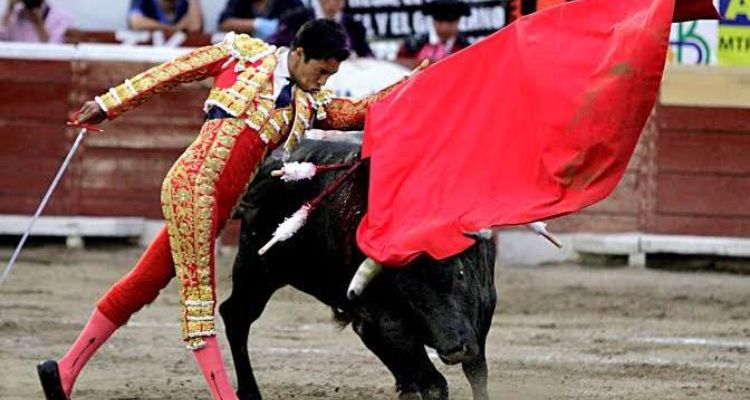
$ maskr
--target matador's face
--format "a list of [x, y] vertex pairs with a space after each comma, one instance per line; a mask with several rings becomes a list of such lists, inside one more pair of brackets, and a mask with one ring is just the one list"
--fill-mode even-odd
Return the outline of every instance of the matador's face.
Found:
[[289, 66], [291, 78], [302, 90], [309, 92], [315, 92], [320, 90], [325, 84], [330, 77], [338, 71], [341, 62], [334, 58], [324, 59], [305, 59], [302, 48], [295, 48], [290, 55]]

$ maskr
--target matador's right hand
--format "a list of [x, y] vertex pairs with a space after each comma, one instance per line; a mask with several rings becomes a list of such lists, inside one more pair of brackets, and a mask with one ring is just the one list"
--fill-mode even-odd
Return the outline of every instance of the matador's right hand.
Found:
[[74, 123], [81, 124], [96, 124], [100, 123], [105, 120], [107, 116], [106, 114], [95, 101], [86, 101], [83, 105], [78, 112], [74, 117]]

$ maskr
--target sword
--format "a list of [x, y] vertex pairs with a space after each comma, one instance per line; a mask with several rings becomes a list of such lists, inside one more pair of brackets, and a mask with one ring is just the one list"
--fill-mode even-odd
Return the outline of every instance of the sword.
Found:
[[68, 123], [69, 126], [82, 126], [75, 141], [72, 146], [48, 189], [47, 190], [22, 237], [14, 251], [0, 278], [0, 286], [2, 284], [10, 272], [34, 225], [47, 204], [52, 194], [57, 186], [68, 166], [73, 156], [79, 147], [86, 135], [87, 131], [97, 131], [101, 132], [101, 130], [96, 128], [90, 127], [86, 125], [81, 125], [73, 123]]
[[560, 249], [563, 248], [563, 244], [557, 237], [552, 234], [546, 229], [547, 225], [545, 222], [540, 221], [536, 221], [528, 224], [526, 224], [527, 228], [540, 235], [547, 239], [551, 243]]
[[[541, 236], [545, 238], [551, 243], [560, 249], [563, 248], [563, 244], [556, 236], [552, 234], [546, 229], [547, 225], [545, 222], [537, 221], [524, 225], [529, 229]], [[485, 228], [478, 231], [465, 232], [466, 235], [477, 238], [487, 240], [491, 239], [494, 233], [492, 228]]]

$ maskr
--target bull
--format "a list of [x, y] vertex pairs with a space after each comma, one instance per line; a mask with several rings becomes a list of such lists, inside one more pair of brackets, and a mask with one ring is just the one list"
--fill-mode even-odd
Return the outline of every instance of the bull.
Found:
[[[445, 364], [461, 364], [475, 400], [488, 399], [485, 345], [497, 299], [494, 283], [495, 244], [492, 240], [479, 238], [474, 245], [462, 253], [442, 261], [421, 256], [404, 268], [384, 270], [372, 279], [360, 296], [350, 299], [354, 293], [347, 294], [348, 285], [365, 258], [356, 245], [356, 229], [366, 209], [369, 171], [367, 167], [358, 170], [311, 215], [307, 223], [292, 239], [278, 244], [263, 256], [258, 256], [258, 250], [271, 236], [278, 223], [293, 212], [305, 201], [315, 196], [335, 178], [336, 173], [328, 173], [309, 180], [289, 183], [270, 176], [271, 172], [281, 167], [280, 161], [269, 158], [262, 166], [251, 188], [243, 198], [237, 215], [241, 220], [241, 233], [238, 253], [234, 262], [231, 295], [220, 305], [220, 314], [224, 320], [238, 381], [239, 399], [262, 399], [252, 369], [247, 346], [251, 324], [260, 317], [273, 292], [287, 285], [311, 295], [333, 309], [335, 318], [351, 325], [366, 347], [378, 357], [394, 376], [399, 399], [447, 399], [449, 394], [446, 380], [429, 358], [424, 346], [434, 348]], [[291, 160], [325, 164], [347, 162], [359, 156], [360, 144], [357, 140], [305, 140], [291, 156]]]

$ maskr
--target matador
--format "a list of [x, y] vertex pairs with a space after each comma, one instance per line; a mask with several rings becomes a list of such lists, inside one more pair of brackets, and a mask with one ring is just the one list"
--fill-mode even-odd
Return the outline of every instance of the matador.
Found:
[[346, 36], [340, 25], [328, 20], [315, 20], [304, 25], [298, 32], [291, 46], [276, 48], [250, 36], [228, 33], [222, 43], [197, 49], [129, 79], [84, 105], [78, 116], [78, 123], [95, 123], [114, 118], [141, 104], [154, 95], [184, 83], [214, 77], [213, 85], [205, 105], [205, 120], [196, 139], [184, 152], [168, 172], [162, 186], [161, 201], [165, 224], [133, 269], [110, 288], [100, 300], [77, 340], [61, 359], [44, 361], [37, 367], [46, 399], [69, 399], [75, 380], [83, 367], [103, 343], [138, 310], [152, 302], [174, 276], [178, 277], [182, 310], [182, 336], [195, 357], [214, 399], [237, 399], [227, 377], [216, 338], [215, 319], [216, 300], [214, 276], [214, 242], [242, 194], [268, 152], [280, 147], [286, 152], [291, 151], [310, 127], [340, 130], [362, 130], [367, 106], [387, 94], [394, 85], [371, 96], [358, 100], [333, 97], [331, 92], [321, 88], [349, 54]]

